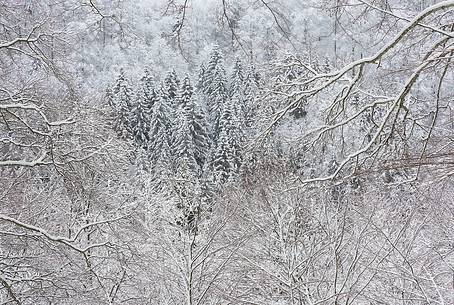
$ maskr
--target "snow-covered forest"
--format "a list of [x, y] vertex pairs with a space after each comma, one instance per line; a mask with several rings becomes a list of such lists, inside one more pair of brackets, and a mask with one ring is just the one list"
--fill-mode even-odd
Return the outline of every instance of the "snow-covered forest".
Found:
[[416, 0], [0, 0], [0, 305], [41, 305], [166, 304], [207, 305], [247, 304], [252, 305], [454, 304], [454, 1]]

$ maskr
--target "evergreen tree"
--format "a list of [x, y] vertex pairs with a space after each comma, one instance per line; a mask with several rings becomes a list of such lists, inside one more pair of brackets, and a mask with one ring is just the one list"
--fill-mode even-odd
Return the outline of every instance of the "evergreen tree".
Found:
[[209, 191], [208, 186], [202, 177], [203, 170], [205, 166], [209, 146], [205, 118], [203, 111], [196, 103], [193, 88], [191, 85], [189, 77], [185, 77], [178, 95], [178, 115], [177, 120], [178, 124], [173, 132], [174, 138], [174, 152], [176, 169], [173, 184], [173, 189], [178, 195], [177, 207], [180, 212], [176, 220], [176, 224], [193, 233], [197, 233], [197, 224], [202, 206], [208, 204], [212, 197]]
[[163, 84], [162, 89], [162, 98], [164, 98], [171, 109], [171, 114], [170, 112], [169, 117], [172, 121], [173, 120], [175, 119], [177, 114], [178, 104], [177, 98], [179, 87], [180, 82], [176, 73], [173, 69], [172, 71], [168, 72]]
[[[169, 135], [171, 126], [170, 121], [168, 116], [170, 112], [170, 108], [168, 104], [166, 99], [160, 98], [156, 99], [154, 103], [153, 114], [151, 118], [149, 134], [149, 146], [148, 144], [149, 159], [154, 166], [158, 161], [165, 154], [170, 157], [170, 153], [167, 148], [170, 147], [170, 139]], [[171, 159], [163, 161], [167, 163], [167, 164], [171, 164]], [[157, 96], [157, 92], [153, 92], [152, 95]]]
[[179, 115], [178, 120], [179, 124], [174, 132], [177, 137], [175, 141], [175, 146], [182, 150], [182, 145], [187, 139], [191, 143], [187, 143], [192, 148], [183, 150], [191, 151], [192, 155], [191, 159], [193, 158], [197, 165], [197, 172], [201, 172], [206, 160], [209, 147], [209, 143], [207, 131], [207, 125], [205, 120], [205, 116], [202, 109], [195, 103], [193, 89], [190, 83], [189, 77], [186, 77], [183, 82], [179, 95]]
[[143, 77], [140, 80], [139, 88], [138, 93], [142, 102], [142, 106], [147, 115], [151, 116], [152, 114], [153, 108], [157, 98], [155, 87], [155, 81], [149, 69], [145, 68]]
[[208, 126], [206, 120], [206, 116], [202, 108], [194, 102], [191, 104], [191, 108], [188, 113], [189, 117], [189, 124], [190, 130], [194, 144], [195, 148], [195, 152], [194, 156], [200, 168], [203, 169], [207, 161], [210, 148], [211, 144], [210, 139], [208, 133]]
[[146, 150], [148, 146], [149, 138], [149, 134], [151, 119], [149, 115], [146, 112], [143, 106], [143, 100], [138, 99], [135, 104], [133, 110], [133, 116], [131, 120], [132, 128], [132, 135], [135, 142], [138, 147], [142, 147]]
[[227, 92], [225, 74], [223, 70], [219, 68], [216, 71], [212, 85], [212, 92], [209, 97], [210, 104], [208, 106], [208, 110], [211, 115], [212, 119], [213, 129], [213, 136], [216, 140], [219, 133], [219, 129], [220, 119], [224, 106], [224, 105], [229, 98]]
[[200, 203], [197, 196], [198, 190], [198, 179], [201, 174], [201, 169], [198, 164], [195, 157], [196, 151], [193, 130], [191, 124], [191, 112], [193, 108], [192, 94], [193, 94], [189, 79], [186, 77], [182, 85], [178, 98], [180, 107], [178, 107], [176, 125], [173, 134], [174, 139], [173, 144], [173, 152], [174, 156], [175, 172], [173, 184], [173, 188], [177, 195], [177, 207], [180, 212], [176, 220], [176, 224], [193, 233], [197, 232], [197, 220], [199, 216], [200, 208]]
[[203, 86], [203, 92], [205, 96], [206, 107], [209, 114], [209, 120], [211, 128], [211, 135], [214, 142], [216, 142], [219, 135], [219, 121], [225, 102], [229, 98], [228, 94], [226, 76], [225, 70], [223, 64], [222, 57], [216, 47], [211, 55], [205, 74], [205, 78]]
[[241, 61], [237, 59], [233, 68], [232, 74], [230, 80], [230, 84], [229, 93], [230, 97], [238, 96], [242, 97], [244, 92], [243, 88], [244, 88], [245, 83], [245, 79], [243, 67]]
[[198, 92], [202, 92], [204, 87], [204, 85], [206, 81], [206, 70], [204, 64], [202, 63], [200, 67], [200, 68], [196, 85], [195, 87]]
[[237, 133], [236, 129], [237, 125], [235, 116], [231, 102], [228, 102], [225, 106], [220, 122], [219, 130], [220, 129], [219, 137], [212, 162], [212, 166], [215, 183], [221, 184], [233, 179], [234, 179], [236, 173], [238, 173], [241, 165], [241, 155], [239, 142], [237, 137]]
[[232, 163], [231, 162], [232, 158], [231, 149], [228, 137], [226, 130], [221, 131], [216, 150], [213, 159], [212, 164], [213, 170], [214, 180], [216, 184], [221, 184], [227, 181], [231, 175], [233, 171]]
[[248, 70], [244, 81], [243, 92], [243, 98], [242, 109], [241, 113], [239, 117], [242, 122], [244, 126], [245, 130], [249, 130], [253, 123], [253, 120], [256, 114], [255, 111], [255, 98], [259, 91], [259, 84], [260, 78], [253, 65], [251, 65]]
[[245, 95], [245, 85], [246, 85], [244, 73], [242, 65], [240, 60], [237, 60], [233, 69], [232, 74], [230, 80], [230, 85], [229, 92], [232, 105], [235, 119], [233, 123], [235, 124], [235, 136], [240, 143], [244, 143], [245, 139], [247, 125], [246, 122], [246, 114], [248, 111], [247, 99]]
[[174, 145], [173, 149], [176, 168], [176, 172], [188, 178], [193, 178], [199, 176], [199, 168], [195, 159], [195, 149], [193, 140], [192, 135], [190, 131], [189, 120], [188, 116], [183, 108], [180, 108], [178, 112], [178, 125], [174, 133]]
[[147, 149], [148, 145], [150, 128], [153, 112], [153, 108], [158, 98], [158, 97], [154, 88], [154, 80], [150, 73], [148, 69], [145, 69], [144, 76], [140, 79], [139, 86], [137, 91], [136, 100], [132, 113], [132, 130], [133, 138], [138, 146]]
[[114, 96], [112, 88], [109, 85], [106, 89], [106, 91], [105, 98], [108, 104], [111, 108], [115, 110], [114, 101]]
[[210, 58], [206, 70], [205, 68], [205, 73], [203, 74], [204, 78], [202, 80], [203, 87], [204, 93], [208, 95], [212, 93], [212, 88], [211, 84], [215, 78], [216, 71], [221, 68], [223, 71], [224, 69], [223, 64], [223, 60], [221, 54], [220, 55], [217, 45], [210, 54]]
[[177, 103], [179, 107], [181, 107], [184, 111], [188, 111], [193, 100], [192, 100], [194, 92], [190, 82], [190, 80], [188, 76], [187, 75], [184, 79], [179, 92], [178, 95], [178, 99]]
[[132, 113], [134, 105], [133, 103], [134, 99], [134, 93], [129, 83], [124, 74], [124, 70], [122, 68], [114, 86], [112, 90], [110, 103], [114, 110], [116, 115], [115, 117], [114, 128], [119, 136], [123, 138], [129, 138], [132, 133], [132, 120], [133, 116]]

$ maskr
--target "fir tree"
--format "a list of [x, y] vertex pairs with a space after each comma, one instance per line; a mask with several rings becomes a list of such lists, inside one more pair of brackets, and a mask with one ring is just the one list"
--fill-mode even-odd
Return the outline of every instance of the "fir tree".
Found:
[[115, 112], [114, 128], [118, 135], [123, 138], [129, 138], [132, 132], [132, 112], [134, 105], [133, 103], [134, 99], [134, 93], [129, 83], [124, 74], [124, 70], [122, 68], [114, 86], [112, 90], [110, 103], [113, 108]]
[[208, 158], [208, 155], [211, 144], [210, 139], [208, 133], [208, 128], [206, 120], [206, 116], [202, 108], [194, 102], [191, 104], [191, 108], [188, 113], [189, 117], [189, 124], [190, 130], [194, 144], [195, 148], [195, 152], [194, 156], [200, 168], [203, 169], [205, 165]]
[[197, 91], [199, 92], [203, 92], [205, 83], [206, 83], [206, 71], [205, 67], [202, 62], [200, 68], [197, 81], [196, 86], [195, 85]]
[[[148, 146], [149, 158], [152, 164], [156, 164], [157, 162], [162, 156], [165, 152], [170, 157], [170, 153], [165, 151], [170, 145], [170, 139], [169, 135], [170, 131], [170, 121], [168, 116], [170, 112], [170, 108], [167, 103], [167, 99], [160, 98], [156, 99], [154, 103], [153, 114], [151, 118], [149, 134], [149, 144]], [[171, 163], [170, 159], [163, 162]], [[157, 96], [156, 91], [152, 94]]]
[[105, 98], [108, 104], [111, 108], [115, 110], [114, 101], [114, 95], [112, 89], [109, 85], [106, 89]]
[[150, 127], [153, 114], [153, 108], [158, 98], [158, 97], [154, 88], [154, 80], [150, 73], [148, 69], [145, 69], [144, 76], [140, 79], [139, 86], [137, 92], [136, 98], [136, 102], [132, 111], [132, 130], [133, 138], [138, 146], [147, 149], [148, 146]]
[[255, 97], [259, 91], [259, 84], [260, 78], [253, 65], [252, 64], [249, 68], [244, 81], [243, 92], [243, 101], [242, 106], [243, 108], [239, 117], [243, 123], [245, 130], [249, 130], [252, 125], [255, 114]]
[[215, 78], [216, 71], [219, 69], [224, 69], [223, 64], [222, 56], [219, 52], [218, 47], [215, 47], [210, 55], [210, 58], [206, 69], [205, 70], [203, 81], [203, 87], [204, 93], [208, 95], [212, 93], [212, 88], [211, 84]]
[[237, 136], [238, 134], [236, 129], [238, 125], [237, 125], [235, 116], [231, 102], [228, 102], [225, 106], [220, 122], [220, 127], [219, 125], [220, 133], [216, 148], [212, 162], [212, 167], [215, 181], [219, 184], [225, 183], [229, 180], [234, 179], [236, 173], [238, 173], [241, 165], [241, 157], [240, 144]]
[[214, 142], [216, 142], [219, 135], [219, 121], [225, 102], [229, 98], [228, 94], [226, 76], [225, 70], [223, 64], [222, 58], [216, 47], [212, 54], [205, 73], [205, 79], [203, 87], [203, 92], [205, 96], [206, 107], [209, 114], [209, 120], [211, 128], [211, 136]]
[[192, 99], [194, 92], [190, 82], [190, 80], [188, 76], [187, 75], [184, 79], [179, 92], [178, 95], [178, 99], [177, 103], [179, 107], [181, 107], [184, 111], [188, 111], [192, 102]]
[[224, 105], [229, 98], [227, 92], [225, 74], [223, 70], [219, 68], [216, 72], [214, 76], [215, 77], [212, 83], [212, 92], [209, 97], [210, 102], [208, 109], [209, 113], [212, 114], [212, 118], [213, 130], [214, 139], [216, 139], [219, 132], [220, 117], [224, 107]]
[[197, 233], [197, 221], [199, 217], [200, 209], [199, 191], [198, 180], [201, 174], [201, 169], [196, 159], [196, 151], [192, 118], [192, 113], [194, 109], [194, 103], [192, 99], [193, 91], [188, 78], [186, 77], [183, 82], [178, 98], [180, 106], [177, 111], [177, 124], [173, 134], [174, 138], [173, 149], [175, 168], [175, 172], [173, 184], [174, 190], [178, 196], [177, 207], [181, 213], [176, 220], [176, 224], [192, 233]]
[[243, 68], [241, 61], [237, 59], [233, 68], [232, 74], [230, 80], [230, 84], [229, 93], [230, 97], [239, 96], [243, 97], [244, 90], [243, 90], [245, 83], [245, 78]]
[[[179, 146], [181, 151], [182, 140], [188, 137], [190, 148], [192, 155], [191, 159], [193, 158], [197, 165], [197, 172], [201, 172], [206, 160], [209, 147], [209, 143], [207, 131], [207, 126], [205, 120], [205, 116], [202, 109], [195, 103], [193, 89], [190, 83], [189, 77], [186, 77], [183, 82], [179, 95], [179, 105], [180, 103], [178, 122], [179, 120], [179, 126], [174, 130], [177, 137], [175, 141], [175, 146]], [[186, 133], [183, 135], [180, 133]]]
[[154, 104], [157, 100], [157, 96], [155, 88], [155, 82], [154, 78], [149, 70], [150, 69], [145, 68], [143, 77], [140, 80], [138, 94], [142, 102], [142, 106], [147, 115], [151, 116], [152, 114]]
[[245, 94], [245, 89], [246, 83], [243, 68], [240, 60], [237, 60], [233, 69], [230, 82], [230, 86], [229, 90], [231, 102], [233, 107], [233, 114], [235, 118], [234, 122], [236, 131], [235, 136], [240, 143], [244, 143], [245, 139], [247, 125], [246, 122], [246, 114], [248, 111], [248, 102], [247, 98]]
[[169, 117], [173, 120], [175, 119], [177, 114], [178, 104], [177, 98], [179, 87], [180, 82], [176, 73], [173, 69], [172, 71], [168, 72], [168, 73], [164, 81], [164, 83], [162, 87], [162, 98], [164, 98], [171, 109], [171, 114], [170, 112]]
[[174, 133], [174, 138], [173, 149], [175, 160], [176, 172], [190, 179], [198, 176], [199, 174], [198, 166], [194, 156], [195, 154], [195, 149], [194, 144], [190, 130], [188, 116], [183, 108], [180, 108], [178, 112], [178, 121], [179, 123]]
[[131, 120], [132, 126], [132, 135], [135, 142], [138, 147], [142, 147], [146, 150], [148, 146], [149, 138], [149, 133], [151, 120], [150, 116], [146, 112], [143, 106], [143, 101], [138, 99], [135, 104], [133, 111], [133, 116]]

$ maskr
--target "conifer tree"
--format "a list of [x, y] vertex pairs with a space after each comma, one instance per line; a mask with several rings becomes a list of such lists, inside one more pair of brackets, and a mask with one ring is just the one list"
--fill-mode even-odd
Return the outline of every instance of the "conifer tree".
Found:
[[219, 133], [219, 126], [220, 122], [219, 122], [224, 106], [224, 105], [229, 98], [227, 92], [225, 74], [224, 70], [219, 67], [216, 71], [212, 84], [212, 92], [209, 97], [210, 103], [208, 109], [209, 113], [212, 114], [212, 119], [214, 140], [215, 138], [216, 140]]
[[139, 98], [142, 102], [142, 106], [144, 110], [147, 115], [151, 116], [152, 114], [154, 104], [157, 98], [155, 87], [155, 81], [149, 69], [145, 67], [143, 76], [140, 80], [138, 92]]
[[204, 74], [203, 85], [204, 93], [208, 94], [208, 96], [211, 92], [211, 88], [212, 90], [211, 84], [213, 81], [215, 77], [214, 76], [216, 72], [216, 70], [220, 68], [224, 69], [223, 64], [223, 60], [221, 54], [220, 54], [217, 46], [215, 46], [211, 54], [210, 53], [210, 58]]
[[132, 125], [131, 130], [132, 128], [132, 135], [135, 143], [138, 147], [142, 147], [146, 150], [148, 146], [149, 138], [149, 134], [151, 119], [147, 113], [146, 113], [142, 103], [143, 101], [138, 99], [135, 104], [132, 113], [132, 117], [131, 121]]
[[178, 102], [177, 99], [179, 87], [180, 82], [176, 73], [173, 69], [172, 71], [168, 72], [163, 84], [162, 89], [162, 98], [164, 98], [169, 106], [171, 110], [171, 113], [169, 113], [169, 117], [172, 121], [176, 118], [178, 106]]
[[177, 123], [173, 131], [173, 149], [175, 168], [175, 172], [173, 184], [173, 188], [177, 195], [177, 207], [180, 212], [176, 220], [176, 224], [192, 233], [196, 233], [197, 229], [197, 220], [199, 216], [200, 208], [200, 202], [198, 199], [199, 187], [198, 180], [201, 175], [201, 168], [196, 159], [195, 137], [193, 122], [194, 102], [192, 98], [193, 94], [193, 89], [187, 76], [183, 82], [178, 95]]
[[230, 80], [230, 84], [229, 93], [230, 97], [238, 96], [242, 97], [244, 92], [245, 79], [243, 67], [241, 61], [242, 60], [237, 59], [233, 68], [232, 74]]
[[[194, 94], [192, 86], [191, 86], [189, 77], [186, 77], [183, 82], [179, 95], [179, 116], [178, 118], [179, 124], [175, 130], [176, 139], [175, 142], [175, 146], [180, 147], [179, 149], [181, 152], [181, 146], [184, 142], [186, 136], [190, 142], [192, 157], [195, 161], [197, 165], [197, 172], [200, 173], [205, 163], [209, 147], [209, 143], [207, 131], [207, 125], [205, 120], [205, 116], [202, 109], [197, 105], [194, 99]], [[183, 136], [182, 133], [186, 133]]]
[[203, 86], [203, 92], [205, 96], [206, 107], [209, 114], [209, 121], [211, 128], [211, 136], [214, 142], [216, 142], [219, 135], [219, 121], [225, 102], [229, 98], [228, 94], [226, 76], [225, 70], [223, 64], [222, 57], [216, 47], [212, 53], [205, 74], [205, 78]]
[[222, 130], [220, 134], [215, 153], [213, 158], [212, 165], [214, 180], [216, 184], [221, 184], [227, 181], [231, 175], [234, 169], [233, 169], [231, 148], [229, 142], [228, 135], [226, 130]]
[[245, 77], [243, 89], [243, 108], [240, 116], [239, 116], [242, 121], [244, 125], [245, 130], [249, 130], [252, 125], [255, 114], [255, 97], [259, 91], [259, 76], [252, 64], [249, 68]]
[[134, 97], [134, 93], [129, 83], [124, 74], [124, 70], [122, 68], [114, 86], [112, 90], [110, 103], [114, 110], [116, 115], [114, 124], [114, 128], [118, 135], [123, 138], [129, 138], [132, 133], [132, 114]]
[[108, 104], [111, 108], [115, 110], [114, 101], [114, 96], [112, 88], [109, 85], [106, 89], [105, 98]]
[[178, 112], [178, 126], [175, 130], [174, 135], [174, 147], [173, 149], [176, 168], [176, 172], [188, 177], [189, 178], [197, 177], [199, 174], [198, 166], [194, 156], [195, 154], [195, 149], [193, 140], [192, 135], [190, 131], [189, 120], [188, 116], [183, 108], [180, 108]]
[[154, 89], [154, 80], [148, 69], [145, 69], [144, 76], [140, 80], [136, 96], [136, 101], [132, 113], [132, 134], [136, 144], [146, 150], [148, 146], [150, 127], [153, 113], [153, 108], [158, 98], [155, 90]]
[[194, 92], [188, 76], [186, 76], [183, 81], [180, 89], [178, 93], [178, 99], [177, 103], [179, 107], [181, 107], [184, 111], [188, 111], [190, 108], [190, 104], [194, 101], [192, 100], [194, 93]]
[[233, 109], [233, 114], [235, 118], [234, 122], [235, 138], [242, 144], [245, 140], [246, 130], [247, 126], [246, 121], [246, 114], [248, 110], [248, 101], [245, 95], [245, 85], [246, 85], [244, 73], [241, 61], [237, 60], [233, 69], [232, 74], [230, 78], [229, 94]]
[[[169, 135], [171, 126], [170, 121], [168, 116], [170, 112], [170, 108], [167, 103], [167, 100], [162, 98], [157, 98], [154, 103], [153, 114], [151, 118], [149, 134], [149, 143], [148, 148], [149, 158], [152, 164], [156, 164], [158, 159], [162, 158], [163, 154], [166, 153], [169, 157], [171, 153], [165, 150], [170, 146], [170, 139]], [[153, 92], [152, 95], [157, 96], [157, 92]], [[167, 160], [163, 162], [171, 163], [171, 160]]]
[[238, 134], [236, 130], [237, 125], [233, 107], [230, 101], [225, 106], [220, 121], [219, 131], [220, 129], [219, 137], [212, 162], [212, 166], [215, 183], [221, 184], [233, 179], [234, 179], [236, 173], [238, 173], [241, 165], [241, 157], [240, 144], [236, 134]]
[[191, 104], [191, 108], [188, 113], [189, 117], [189, 124], [190, 130], [194, 144], [195, 149], [194, 156], [197, 163], [202, 170], [207, 162], [209, 156], [209, 152], [211, 144], [210, 138], [208, 134], [208, 127], [205, 114], [202, 107], [200, 107], [195, 101]]
[[203, 92], [205, 83], [206, 83], [206, 69], [203, 63], [202, 63], [200, 67], [200, 68], [197, 81], [195, 88], [197, 92]]

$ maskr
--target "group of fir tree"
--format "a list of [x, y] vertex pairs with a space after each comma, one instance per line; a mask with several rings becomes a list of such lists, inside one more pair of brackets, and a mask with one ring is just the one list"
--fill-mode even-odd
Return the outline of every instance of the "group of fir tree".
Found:
[[114, 85], [107, 93], [108, 101], [114, 112], [113, 127], [119, 137], [131, 140], [139, 152], [146, 157], [147, 167], [155, 178], [155, 185], [161, 190], [166, 189], [178, 193], [179, 198], [186, 198], [185, 213], [194, 213], [200, 204], [193, 204], [191, 198], [205, 193], [208, 184], [217, 188], [236, 179], [241, 170], [244, 160], [244, 150], [253, 118], [252, 113], [253, 98], [257, 90], [257, 75], [252, 67], [245, 72], [240, 60], [235, 61], [229, 81], [227, 78], [222, 56], [215, 48], [206, 67], [202, 65], [196, 87], [192, 86], [189, 75], [180, 80], [175, 71], [168, 72], [162, 83], [157, 83], [147, 68], [143, 76], [134, 89], [122, 70]]

